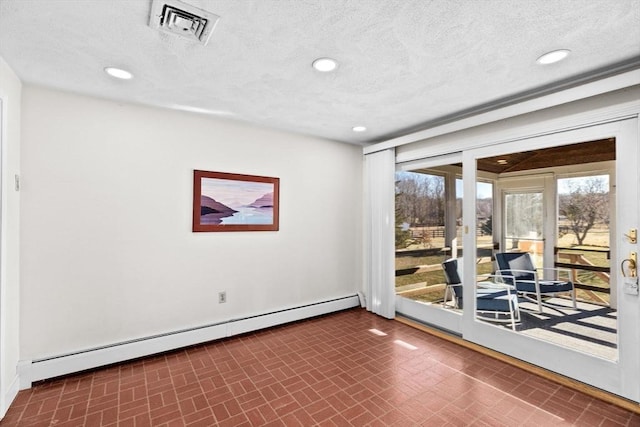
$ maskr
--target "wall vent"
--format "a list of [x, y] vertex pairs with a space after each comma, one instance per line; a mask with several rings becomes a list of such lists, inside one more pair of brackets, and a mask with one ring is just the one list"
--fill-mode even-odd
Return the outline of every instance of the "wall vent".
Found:
[[206, 45], [208, 42], [219, 18], [219, 16], [187, 4], [178, 0], [153, 0], [150, 15], [149, 26], [158, 30], [181, 36]]

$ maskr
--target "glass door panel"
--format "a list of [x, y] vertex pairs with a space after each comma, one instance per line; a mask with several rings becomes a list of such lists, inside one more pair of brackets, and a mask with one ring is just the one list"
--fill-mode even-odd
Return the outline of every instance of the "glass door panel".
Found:
[[[475, 204], [476, 214], [463, 220], [470, 230], [474, 227], [481, 228], [486, 221], [480, 211], [481, 195], [476, 186], [481, 182], [491, 181], [502, 196], [493, 200], [492, 239], [500, 244], [496, 252], [525, 252], [531, 255], [537, 268], [563, 268], [577, 285], [577, 299], [575, 308], [569, 292], [558, 292], [541, 296], [541, 307], [518, 291], [518, 309], [520, 316], [513, 325], [481, 314], [477, 300], [479, 293], [472, 290], [465, 294], [465, 299], [476, 301], [472, 309], [466, 305], [462, 328], [465, 339], [639, 402], [640, 384], [628, 379], [640, 376], [640, 332], [633, 325], [640, 323], [640, 307], [637, 296], [625, 291], [621, 262], [639, 247], [624, 238], [624, 233], [639, 226], [638, 194], [640, 154], [638, 144], [638, 120], [631, 119], [528, 139], [528, 151], [519, 151], [522, 141], [474, 149], [464, 152], [465, 191], [476, 192], [473, 200], [465, 199], [465, 213]], [[497, 281], [481, 273], [478, 265], [470, 260], [465, 251], [464, 282], [474, 284]], [[610, 288], [610, 301], [595, 301], [584, 298], [582, 284], [591, 292], [597, 287]], [[476, 233], [465, 232], [464, 245], [480, 251], [484, 245]], [[568, 180], [579, 178], [583, 184]], [[475, 179], [475, 187], [468, 182]]]
[[[617, 314], [604, 298], [595, 299], [596, 291], [608, 292], [608, 281], [603, 282], [609, 271], [608, 261], [604, 261], [608, 253], [608, 220], [615, 214], [610, 210], [608, 176], [597, 173], [613, 166], [612, 161], [562, 164], [558, 160], [550, 159], [551, 164], [536, 163], [534, 167], [520, 166], [520, 172], [496, 173], [493, 178], [502, 194], [501, 205], [502, 216], [497, 232], [502, 236], [499, 252], [512, 252], [527, 253], [537, 274], [540, 300], [535, 292], [518, 292], [518, 304], [522, 315], [513, 330], [534, 338], [612, 360], [617, 360]], [[562, 279], [572, 281], [578, 305], [573, 308], [573, 294], [564, 291], [555, 293], [545, 292], [545, 280]], [[547, 150], [588, 150], [592, 142], [536, 150], [539, 158], [546, 155]], [[601, 157], [615, 157], [615, 143], [599, 148]], [[498, 156], [502, 159], [528, 159], [533, 155], [529, 152]], [[477, 266], [477, 281], [486, 281], [481, 268]], [[562, 174], [548, 173], [551, 167], [571, 177], [566, 179]], [[492, 163], [487, 159], [478, 160], [477, 165]], [[481, 249], [481, 241], [477, 238], [477, 249]], [[602, 244], [599, 248], [592, 245], [598, 242]], [[477, 316], [481, 321], [488, 318]]]
[[444, 275], [440, 265], [451, 251], [451, 247], [445, 243], [445, 177], [436, 174], [401, 171], [396, 173], [396, 240], [396, 276], [395, 285], [397, 295], [428, 303], [443, 303], [444, 289]]
[[505, 229], [504, 238], [504, 248], [508, 251], [516, 251], [527, 252], [531, 254], [534, 260], [534, 265], [538, 267], [543, 267], [544, 241], [543, 231], [544, 211], [543, 205], [544, 195], [542, 191], [530, 192], [511, 192], [505, 193], [504, 200], [504, 213], [505, 211], [504, 224]]
[[476, 195], [477, 199], [476, 206], [476, 215], [477, 219], [476, 228], [476, 267], [478, 275], [493, 273], [493, 264], [495, 251], [499, 245], [495, 242], [493, 225], [494, 217], [494, 186], [493, 182], [483, 181], [478, 181], [476, 185]]
[[556, 266], [571, 269], [573, 282], [577, 288], [578, 299], [596, 304], [615, 307], [615, 299], [611, 299], [610, 275], [611, 267], [610, 227], [613, 203], [613, 193], [610, 189], [610, 174], [587, 175], [583, 173], [576, 176], [562, 177], [557, 180], [558, 198], [557, 244], [554, 250]]
[[399, 165], [396, 173], [395, 218], [395, 271], [396, 310], [398, 314], [404, 315], [459, 334], [462, 315], [464, 308], [461, 283], [452, 281], [443, 271], [443, 262], [452, 258], [459, 259], [462, 255], [461, 227], [462, 219], [462, 163], [439, 164], [437, 159], [426, 159], [418, 165]]

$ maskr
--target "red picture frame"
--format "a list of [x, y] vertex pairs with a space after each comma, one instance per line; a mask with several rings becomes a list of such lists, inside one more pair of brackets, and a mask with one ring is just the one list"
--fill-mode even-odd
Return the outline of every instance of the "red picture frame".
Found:
[[279, 231], [279, 178], [229, 173], [194, 170], [193, 195], [193, 232], [265, 231]]

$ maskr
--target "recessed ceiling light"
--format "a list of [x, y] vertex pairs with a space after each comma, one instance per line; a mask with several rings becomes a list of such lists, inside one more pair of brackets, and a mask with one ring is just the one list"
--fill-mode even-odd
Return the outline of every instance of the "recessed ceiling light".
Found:
[[364, 126], [356, 126], [351, 129], [355, 132], [363, 132], [367, 130], [368, 129]]
[[566, 49], [561, 49], [559, 50], [551, 51], [539, 57], [536, 61], [538, 63], [544, 65], [555, 63], [560, 61], [564, 59], [568, 56], [571, 51]]
[[317, 71], [326, 72], [330, 72], [336, 69], [338, 64], [336, 60], [329, 58], [320, 58], [315, 60], [312, 64], [313, 68], [317, 70]]
[[498, 159], [497, 162], [498, 164], [503, 165], [507, 164], [509, 162], [505, 159]]
[[106, 73], [115, 78], [126, 80], [132, 79], [134, 75], [130, 72], [123, 69], [118, 68], [114, 67], [107, 67], [103, 69]]

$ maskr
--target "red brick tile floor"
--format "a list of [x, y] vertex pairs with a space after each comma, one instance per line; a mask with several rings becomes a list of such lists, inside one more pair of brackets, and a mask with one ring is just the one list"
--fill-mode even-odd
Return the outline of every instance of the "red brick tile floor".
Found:
[[21, 391], [0, 424], [8, 426], [359, 426], [640, 426], [640, 415], [633, 413], [398, 322], [384, 319], [357, 308], [320, 317], [117, 365], [39, 383], [29, 390]]

